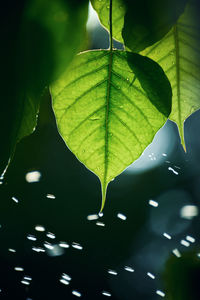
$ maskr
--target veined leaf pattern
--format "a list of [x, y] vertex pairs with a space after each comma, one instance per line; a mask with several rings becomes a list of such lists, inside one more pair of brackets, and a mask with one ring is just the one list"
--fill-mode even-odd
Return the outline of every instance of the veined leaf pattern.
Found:
[[[117, 50], [113, 51], [102, 50], [100, 51], [89, 51], [78, 55], [72, 64], [71, 68], [51, 87], [51, 91], [53, 102], [53, 108], [56, 116], [57, 124], [60, 133], [69, 148], [83, 164], [98, 176], [101, 182], [102, 188], [102, 210], [105, 202], [106, 192], [108, 183], [139, 157], [144, 150], [151, 141], [158, 130], [165, 122], [171, 110], [171, 90], [170, 85], [160, 66], [148, 58], [140, 55]], [[155, 73], [155, 78], [151, 75]]]
[[173, 97], [172, 100], [172, 111], [170, 117], [171, 120], [177, 123], [183, 147], [185, 148], [184, 133], [184, 122], [186, 118], [195, 111], [200, 108], [200, 102], [199, 98], [200, 92], [200, 24], [198, 12], [198, 0], [189, 1], [184, 13], [180, 18], [177, 23], [165, 37], [153, 46], [143, 51], [142, 54], [146, 55], [161, 65], [167, 76], [172, 86]]

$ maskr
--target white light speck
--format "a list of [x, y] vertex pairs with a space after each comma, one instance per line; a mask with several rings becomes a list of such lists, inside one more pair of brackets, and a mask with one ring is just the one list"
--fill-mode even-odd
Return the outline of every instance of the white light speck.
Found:
[[182, 207], [180, 211], [180, 215], [182, 218], [190, 220], [195, 217], [198, 216], [199, 210], [198, 212], [198, 207], [194, 205], [186, 205]]
[[45, 227], [41, 225], [36, 225], [35, 228], [36, 231], [44, 232], [45, 231]]
[[163, 236], [170, 240], [171, 238], [171, 237], [167, 232], [166, 234], [164, 231]]
[[181, 240], [180, 242], [183, 246], [188, 247], [190, 246], [190, 243], [189, 242], [185, 240]]
[[12, 200], [17, 203], [19, 203], [19, 201], [16, 197], [12, 197]]
[[114, 270], [109, 269], [108, 272], [109, 274], [113, 275], [117, 275], [118, 273]]
[[176, 175], [180, 174], [171, 167], [168, 167], [168, 170], [171, 171]]
[[181, 254], [177, 248], [176, 248], [172, 250], [172, 252], [176, 257], [180, 258], [181, 256]]
[[39, 253], [41, 252], [45, 252], [45, 249], [44, 249], [40, 247], [32, 247], [32, 250]]
[[151, 279], [155, 279], [155, 277], [152, 273], [148, 272], [147, 273], [147, 277], [148, 275]]
[[31, 234], [27, 235], [27, 239], [34, 241], [38, 240], [37, 239], [34, 235], [29, 235]]
[[125, 266], [124, 269], [129, 272], [134, 272], [134, 269], [128, 266]]
[[81, 293], [75, 290], [74, 291], [73, 289], [72, 294], [78, 297], [81, 297]]
[[26, 181], [30, 183], [37, 182], [39, 182], [41, 177], [41, 173], [38, 171], [31, 171], [33, 172], [28, 172], [25, 176]]
[[200, 253], [197, 253], [197, 256], [200, 257]]
[[99, 226], [105, 227], [105, 224], [102, 222], [96, 222], [96, 225]]
[[162, 153], [162, 156], [166, 157], [168, 155], [166, 153]]
[[7, 250], [13, 253], [16, 253], [16, 250], [12, 248], [10, 248]]
[[186, 240], [192, 243], [196, 242], [195, 241], [195, 238], [194, 238], [191, 236], [187, 235], [186, 238]]
[[53, 250], [54, 248], [55, 247], [51, 244], [45, 241], [44, 243], [44, 247], [50, 250]]
[[97, 215], [99, 215], [99, 217], [103, 217], [103, 212], [101, 212]]
[[153, 200], [149, 200], [149, 205], [153, 206], [154, 207], [158, 207], [158, 202], [157, 202]]
[[69, 285], [69, 282], [66, 280], [61, 278], [59, 281], [63, 284], [65, 285]]
[[45, 235], [49, 238], [54, 239], [56, 238], [55, 234], [54, 234], [50, 232], [49, 232]]
[[55, 195], [51, 194], [47, 194], [46, 197], [50, 199], [55, 199], [56, 198]]
[[165, 163], [169, 163], [168, 164], [172, 162], [169, 161], [165, 161]]
[[72, 247], [76, 249], [81, 250], [84, 248], [78, 243], [73, 242], [72, 245]]
[[59, 244], [60, 247], [65, 248], [69, 248], [69, 244], [65, 243], [67, 242], [61, 241]]
[[102, 295], [106, 296], [111, 297], [111, 293], [107, 292], [108, 291], [104, 291], [103, 290]]
[[30, 282], [25, 280], [21, 280], [21, 283], [25, 285], [30, 285]]
[[92, 220], [96, 220], [100, 217], [96, 214], [92, 214], [87, 216], [87, 220], [92, 221]]
[[22, 279], [30, 281], [33, 279], [29, 276], [24, 276], [24, 278]]
[[124, 214], [120, 213], [118, 213], [117, 216], [119, 218], [122, 220], [126, 220], [127, 218]]
[[162, 297], [165, 297], [165, 293], [159, 290], [158, 291], [157, 289], [156, 294]]
[[21, 267], [15, 267], [14, 270], [17, 271], [23, 271], [25, 270]]
[[71, 281], [72, 278], [68, 275], [65, 273], [63, 273], [62, 276], [62, 278], [68, 281]]

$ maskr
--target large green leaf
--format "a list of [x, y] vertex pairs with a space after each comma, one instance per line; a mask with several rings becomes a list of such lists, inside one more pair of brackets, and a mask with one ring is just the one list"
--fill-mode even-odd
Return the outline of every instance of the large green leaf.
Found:
[[200, 108], [200, 32], [199, 9], [199, 4], [198, 0], [191, 1], [187, 6], [184, 14], [180, 18], [177, 23], [173, 28], [163, 39], [153, 46], [143, 51], [143, 54], [148, 56], [160, 64], [164, 70], [172, 86], [173, 95], [172, 110], [170, 117], [171, 120], [177, 123], [179, 129], [182, 146], [185, 148], [183, 123], [188, 116], [195, 111]]
[[148, 58], [140, 55], [122, 51], [110, 51], [103, 50], [99, 51], [91, 51], [83, 53], [77, 56], [69, 70], [61, 76], [59, 80], [55, 82], [51, 88], [51, 92], [53, 101], [53, 107], [56, 117], [58, 128], [61, 135], [69, 148], [85, 166], [95, 173], [100, 179], [102, 187], [102, 210], [105, 202], [106, 191], [108, 183], [139, 157], [144, 150], [151, 141], [158, 130], [165, 122], [171, 110], [171, 88], [169, 82], [162, 69], [154, 62]]
[[[114, 0], [112, 4], [112, 16], [113, 36], [114, 38], [122, 43], [123, 43], [122, 33], [122, 29], [124, 25], [124, 21], [125, 7], [123, 1], [124, 0]], [[106, 0], [91, 0], [91, 4], [98, 14], [101, 24], [107, 29], [109, 29], [109, 15], [110, 1]]]
[[29, 0], [17, 1], [12, 0], [5, 2], [4, 7], [1, 11], [0, 22], [1, 41], [2, 47], [0, 47], [1, 65], [1, 87], [1, 97], [0, 102], [1, 106], [0, 115], [2, 129], [0, 132], [0, 139], [1, 143], [0, 152], [0, 173], [1, 175], [8, 162], [13, 156], [16, 145], [23, 137], [32, 133], [36, 125], [40, 99], [43, 89], [58, 77], [65, 69], [74, 56], [79, 50], [84, 37], [86, 18], [87, 20], [87, 1], [54, 0], [50, 1], [46, 0]]

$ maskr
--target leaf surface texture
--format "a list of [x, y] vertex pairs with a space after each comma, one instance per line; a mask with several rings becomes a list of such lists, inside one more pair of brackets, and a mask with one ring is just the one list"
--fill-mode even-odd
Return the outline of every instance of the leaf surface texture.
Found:
[[177, 23], [165, 37], [156, 44], [142, 52], [142, 54], [146, 55], [160, 64], [168, 77], [172, 87], [173, 96], [172, 101], [172, 111], [170, 115], [171, 120], [177, 123], [183, 147], [185, 148], [184, 135], [184, 130], [183, 125], [186, 118], [195, 111], [200, 108], [200, 32], [200, 24], [198, 12], [199, 12], [199, 1], [190, 1], [185, 10], [185, 13], [180, 18]]
[[78, 55], [72, 64], [70, 70], [65, 73], [52, 85], [51, 90], [53, 101], [53, 106], [56, 117], [58, 128], [61, 135], [69, 148], [83, 164], [98, 176], [101, 182], [102, 188], [102, 209], [104, 205], [107, 185], [114, 178], [139, 157], [144, 150], [151, 141], [158, 130], [165, 122], [171, 110], [171, 87], [164, 73], [158, 64], [147, 58], [137, 54], [116, 50], [112, 52], [104, 50], [99, 51], [89, 51]]

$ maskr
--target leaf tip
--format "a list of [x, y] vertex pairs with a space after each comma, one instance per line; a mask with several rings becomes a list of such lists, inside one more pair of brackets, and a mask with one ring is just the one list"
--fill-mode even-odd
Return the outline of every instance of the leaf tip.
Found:
[[101, 187], [102, 195], [102, 199], [100, 213], [103, 211], [105, 205], [106, 197], [108, 183], [103, 182], [103, 184], [101, 181]]

